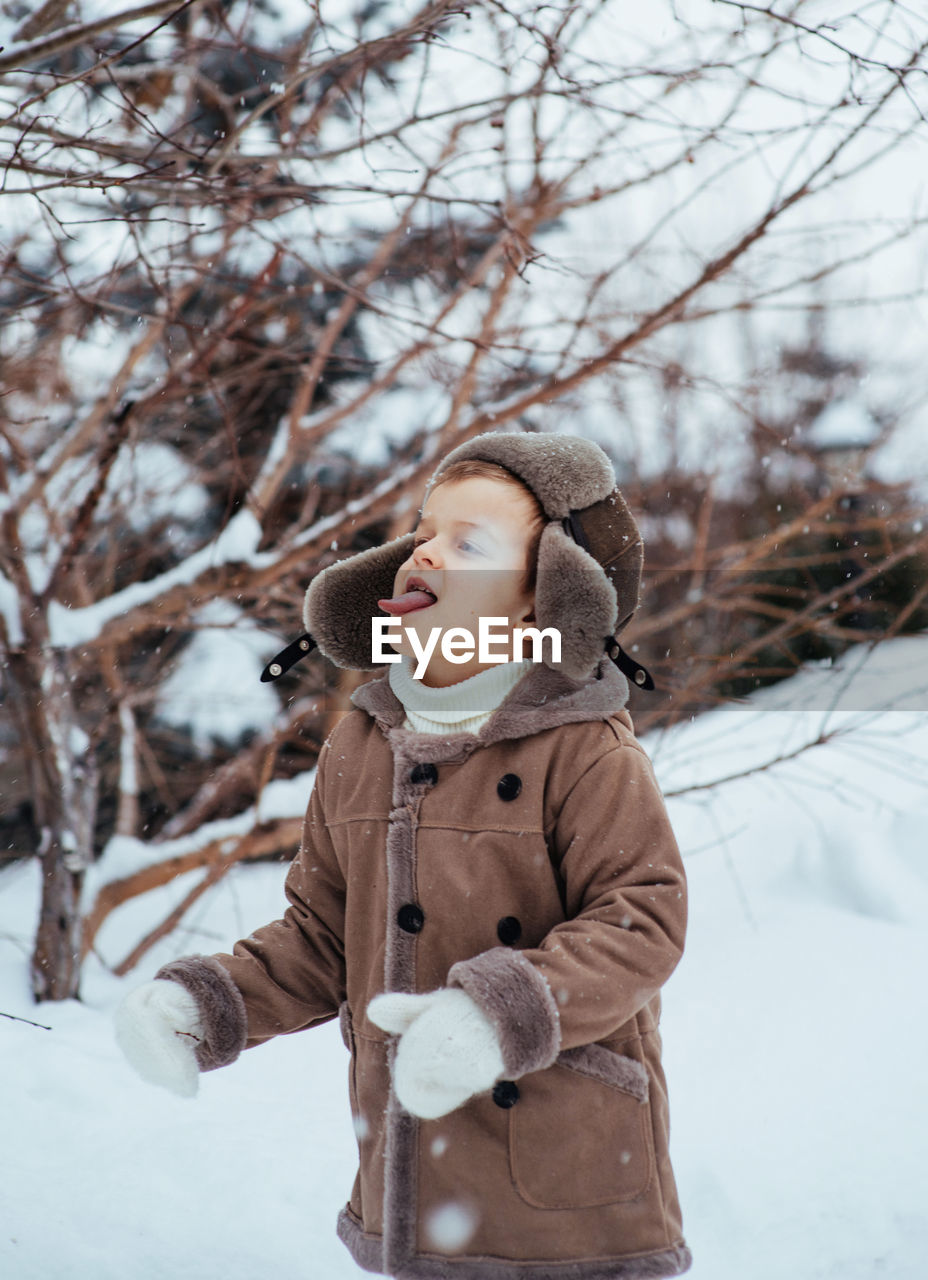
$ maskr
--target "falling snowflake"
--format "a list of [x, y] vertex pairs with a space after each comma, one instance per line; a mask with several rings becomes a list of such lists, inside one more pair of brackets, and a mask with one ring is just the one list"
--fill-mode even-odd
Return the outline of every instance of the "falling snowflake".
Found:
[[459, 1202], [453, 1201], [439, 1206], [428, 1213], [425, 1219], [425, 1232], [431, 1244], [437, 1249], [443, 1252], [453, 1252], [461, 1249], [471, 1238], [477, 1226], [477, 1215], [473, 1209]]

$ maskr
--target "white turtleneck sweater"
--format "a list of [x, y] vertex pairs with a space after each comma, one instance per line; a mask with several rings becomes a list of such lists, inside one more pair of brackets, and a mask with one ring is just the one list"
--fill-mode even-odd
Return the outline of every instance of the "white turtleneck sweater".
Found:
[[471, 732], [475, 734], [532, 665], [530, 658], [515, 662], [503, 662], [447, 687], [431, 687], [413, 677], [413, 659], [406, 655], [400, 655], [400, 661], [390, 665], [389, 682], [391, 688], [406, 710], [403, 728], [425, 733]]

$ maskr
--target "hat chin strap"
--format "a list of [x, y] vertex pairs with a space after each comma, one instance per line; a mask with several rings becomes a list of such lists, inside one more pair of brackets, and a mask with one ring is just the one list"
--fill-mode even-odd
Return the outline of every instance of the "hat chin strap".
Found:
[[622, 673], [638, 687], [652, 692], [656, 686], [650, 673], [643, 665], [638, 663], [625, 651], [613, 636], [605, 637], [605, 651]]
[[263, 683], [275, 680], [288, 671], [298, 662], [318, 646], [314, 638], [308, 633], [304, 633], [274, 656], [263, 669], [260, 679]]

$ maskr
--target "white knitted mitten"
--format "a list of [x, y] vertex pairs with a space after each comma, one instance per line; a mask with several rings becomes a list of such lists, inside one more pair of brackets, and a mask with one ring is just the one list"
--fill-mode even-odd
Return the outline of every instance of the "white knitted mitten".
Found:
[[114, 1016], [116, 1041], [131, 1066], [146, 1082], [161, 1086], [185, 1097], [194, 1097], [198, 1091], [199, 1069], [195, 1054], [203, 1029], [196, 1001], [186, 988], [174, 980], [154, 979], [130, 991], [116, 1008]]
[[474, 1095], [490, 1088], [505, 1070], [497, 1034], [493, 1026], [473, 999], [461, 989], [444, 988], [427, 994], [388, 993], [374, 997], [367, 1009], [368, 1018], [383, 1030], [400, 1036], [394, 1064], [394, 1089], [401, 1104], [410, 1113], [424, 1119], [437, 1118], [455, 1109]]

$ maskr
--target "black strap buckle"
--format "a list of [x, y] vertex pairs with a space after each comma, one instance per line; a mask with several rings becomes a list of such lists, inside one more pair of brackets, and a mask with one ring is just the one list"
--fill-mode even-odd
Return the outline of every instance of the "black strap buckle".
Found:
[[309, 633], [304, 633], [293, 642], [274, 656], [265, 667], [260, 676], [262, 683], [275, 680], [288, 671], [298, 662], [317, 647], [317, 643]]
[[656, 687], [650, 672], [642, 665], [638, 663], [627, 653], [623, 650], [616, 639], [611, 636], [605, 639], [605, 648], [608, 655], [615, 664], [622, 672], [635, 686], [652, 692]]

